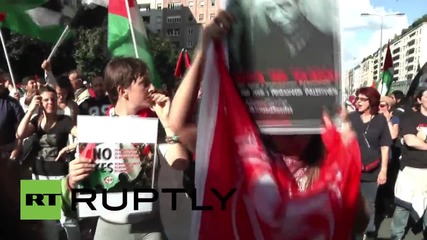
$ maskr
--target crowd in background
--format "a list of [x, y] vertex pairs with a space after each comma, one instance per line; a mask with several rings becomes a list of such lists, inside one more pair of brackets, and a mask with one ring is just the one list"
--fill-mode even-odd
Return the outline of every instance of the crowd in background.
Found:
[[[107, 65], [104, 77], [98, 76], [87, 80], [86, 84], [81, 73], [75, 70], [57, 77], [53, 76], [50, 61], [44, 61], [41, 66], [45, 71], [45, 78], [41, 79], [33, 76], [25, 77], [20, 84], [20, 88], [15, 89], [7, 72], [0, 72], [0, 158], [5, 170], [14, 169], [19, 162], [17, 178], [46, 180], [55, 179], [66, 179], [67, 187], [72, 188], [92, 171], [94, 166], [88, 166], [87, 159], [73, 159], [76, 148], [76, 124], [77, 115], [119, 115], [157, 116], [165, 129], [166, 136], [180, 136], [180, 142], [173, 138], [165, 138], [170, 147], [170, 151], [174, 150], [173, 161], [166, 159], [169, 165], [176, 169], [188, 171], [193, 156], [195, 147], [195, 120], [187, 123], [188, 115], [196, 104], [201, 75], [209, 41], [222, 38], [231, 25], [232, 17], [225, 13], [220, 13], [204, 30], [200, 49], [176, 93], [169, 109], [169, 99], [165, 95], [155, 93], [149, 80], [145, 78], [147, 74], [146, 66], [141, 60], [126, 58], [113, 60]], [[427, 162], [427, 89], [420, 89], [410, 103], [404, 101], [404, 93], [396, 91], [387, 96], [381, 96], [376, 89], [367, 87], [358, 89], [355, 96], [348, 100], [349, 119], [359, 142], [362, 164], [361, 193], [369, 206], [369, 222], [357, 237], [368, 238], [376, 236], [378, 229], [375, 220], [381, 213], [392, 217], [392, 239], [402, 239], [410, 216], [427, 224], [425, 212], [427, 200]], [[270, 136], [271, 147], [289, 168], [295, 167], [293, 173], [298, 182], [301, 191], [309, 190], [321, 170], [319, 166], [323, 160], [323, 146], [319, 135], [311, 136]], [[130, 225], [108, 222], [102, 216], [98, 222], [99, 235], [97, 239], [128, 239]], [[78, 219], [63, 213], [60, 224], [65, 230], [69, 240], [81, 239]], [[143, 235], [137, 235], [143, 239], [161, 239], [163, 229], [159, 226], [158, 219], [152, 218], [148, 223], [146, 219], [138, 223], [137, 228], [143, 228], [154, 223], [155, 226]], [[56, 235], [56, 222], [43, 221], [46, 228]], [[160, 106], [153, 109], [156, 114], [149, 114], [150, 101]], [[0, 174], [8, 185], [20, 188], [9, 181], [7, 174]], [[363, 226], [363, 216], [358, 216], [355, 225]], [[10, 207], [11, 215], [16, 214], [16, 208]], [[3, 206], [16, 206], [3, 201]], [[360, 205], [359, 212], [363, 212], [364, 206]], [[10, 199], [16, 203], [20, 199]]]
[[392, 92], [387, 96], [381, 96], [375, 88], [369, 87], [362, 87], [356, 91], [355, 95], [348, 98], [346, 105], [349, 111], [353, 129], [357, 133], [359, 145], [361, 150], [362, 166], [361, 188], [362, 193], [369, 204], [370, 212], [370, 221], [364, 237], [368, 239], [376, 237], [381, 220], [385, 217], [392, 217], [391, 233], [392, 239], [403, 239], [407, 229], [410, 216], [416, 221], [422, 219], [424, 229], [427, 224], [427, 218], [425, 213], [427, 196], [425, 180], [427, 163], [426, 141], [427, 125], [427, 89], [420, 87], [414, 96], [405, 96], [403, 92], [398, 90]]

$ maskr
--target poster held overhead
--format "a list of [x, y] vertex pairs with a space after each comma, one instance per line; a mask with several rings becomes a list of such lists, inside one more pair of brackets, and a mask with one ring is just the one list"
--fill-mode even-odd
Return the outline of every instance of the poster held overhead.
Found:
[[[229, 0], [228, 10], [237, 19], [232, 27], [228, 40], [229, 70], [252, 116], [256, 121], [262, 132], [273, 134], [307, 134], [320, 132], [322, 123], [321, 116], [324, 108], [328, 109], [330, 113], [336, 113], [338, 108], [341, 104], [342, 92], [341, 82], [338, 4], [336, 0], [324, 0], [313, 3], [306, 0], [297, 1], [289, 0], [253, 0], [249, 1], [237, 0]], [[326, 5], [329, 10], [327, 15], [320, 12]], [[286, 3], [286, 8], [281, 6]]]

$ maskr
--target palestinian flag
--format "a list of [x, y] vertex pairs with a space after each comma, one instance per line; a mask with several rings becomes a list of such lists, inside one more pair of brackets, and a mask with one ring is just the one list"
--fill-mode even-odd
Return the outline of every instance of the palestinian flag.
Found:
[[39, 39], [44, 42], [55, 43], [59, 38], [65, 28], [65, 26], [71, 22], [77, 10], [73, 6], [65, 4], [57, 0], [22, 0], [18, 2], [9, 0], [7, 3], [2, 3], [1, 8], [5, 14], [5, 18], [2, 24], [2, 26], [20, 34]]
[[[155, 70], [153, 58], [149, 50], [148, 40], [146, 30], [142, 18], [139, 13], [139, 9], [135, 0], [115, 0], [109, 2], [108, 9], [108, 47], [113, 56], [122, 57], [137, 57], [146, 63], [149, 69], [151, 81], [156, 88], [162, 88], [162, 85]], [[134, 43], [132, 37], [132, 31], [134, 32], [136, 45]]]
[[390, 44], [388, 44], [386, 54], [382, 71], [382, 78], [380, 83], [377, 89], [378, 89], [382, 97], [388, 95], [389, 91], [390, 91], [393, 80], [394, 71], [393, 68], [393, 62], [390, 48]]

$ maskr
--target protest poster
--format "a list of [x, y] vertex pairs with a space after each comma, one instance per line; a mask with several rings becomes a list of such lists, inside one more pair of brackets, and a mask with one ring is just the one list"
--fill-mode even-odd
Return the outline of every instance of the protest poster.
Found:
[[335, 120], [339, 120], [337, 111], [341, 104], [342, 94], [341, 71], [340, 67], [341, 61], [339, 34], [339, 9], [337, 0], [320, 0], [316, 1], [300, 0], [228, 0], [227, 10], [236, 18], [228, 38], [229, 71], [253, 118], [257, 123], [262, 132], [273, 134], [296, 134], [319, 133], [322, 123], [321, 116], [324, 109], [329, 110]]
[[[153, 202], [137, 202], [138, 206], [135, 210], [133, 189], [137, 188], [142, 189], [154, 189], [154, 181], [158, 164], [157, 154], [158, 122], [158, 118], [120, 117], [96, 116], [79, 116], [77, 120], [78, 122], [78, 151], [79, 157], [92, 159], [96, 165], [95, 171], [79, 185], [79, 189], [90, 189], [96, 191], [96, 198], [92, 202], [97, 210], [90, 209], [87, 203], [78, 203], [77, 208], [79, 217], [93, 217], [107, 214], [113, 211], [105, 209], [102, 201], [106, 201], [109, 206], [122, 206], [124, 200], [123, 189], [127, 189], [126, 198], [126, 204], [122, 212], [130, 213], [137, 212], [151, 212], [153, 209]], [[152, 199], [152, 193], [136, 193], [141, 198]], [[78, 197], [79, 199], [90, 198], [92, 195], [81, 193]], [[102, 199], [102, 191], [106, 191], [106, 199]], [[114, 211], [116, 215], [118, 211]]]

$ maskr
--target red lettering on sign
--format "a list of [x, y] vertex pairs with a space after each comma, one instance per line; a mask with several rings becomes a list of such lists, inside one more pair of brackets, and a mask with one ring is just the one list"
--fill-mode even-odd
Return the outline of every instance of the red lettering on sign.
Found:
[[269, 76], [271, 81], [274, 82], [287, 82], [288, 80], [288, 76], [284, 70], [278, 69], [272, 69], [274, 70], [269, 70], [268, 73]]
[[255, 72], [251, 73], [244, 73], [235, 75], [234, 78], [239, 83], [264, 83], [266, 82], [264, 77], [262, 73], [260, 72]]
[[308, 77], [306, 73], [307, 72], [303, 72], [305, 71], [298, 69], [296, 69], [291, 71], [294, 79], [295, 79], [295, 81], [299, 83], [300, 82], [308, 81]]

